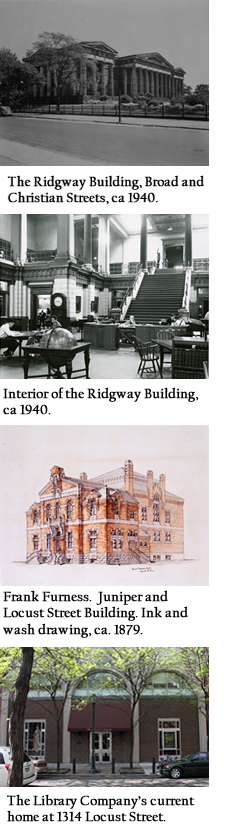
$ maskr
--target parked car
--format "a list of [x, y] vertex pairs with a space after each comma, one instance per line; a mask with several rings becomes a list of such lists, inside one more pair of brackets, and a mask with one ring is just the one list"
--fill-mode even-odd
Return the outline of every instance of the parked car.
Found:
[[[5, 787], [7, 786], [10, 763], [9, 757], [10, 751], [8, 747], [0, 747], [0, 787]], [[28, 755], [24, 751], [23, 756], [23, 786], [29, 785], [35, 781], [37, 776], [37, 772], [34, 766], [33, 762]]]
[[172, 779], [179, 779], [185, 777], [209, 777], [209, 754], [206, 752], [200, 752], [188, 755], [180, 760], [168, 761], [163, 762], [161, 766], [161, 774]]
[[5, 117], [9, 116], [13, 116], [13, 113], [10, 107], [9, 106], [1, 105], [0, 103], [0, 116], [5, 116]]

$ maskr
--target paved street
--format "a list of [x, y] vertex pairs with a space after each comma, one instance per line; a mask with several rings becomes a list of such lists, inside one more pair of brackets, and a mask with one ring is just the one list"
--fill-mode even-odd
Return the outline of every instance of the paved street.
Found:
[[70, 118], [37, 116], [32, 117], [16, 116], [10, 119], [0, 119], [0, 164], [4, 166], [27, 165], [109, 165], [174, 165], [199, 166], [208, 164], [208, 124], [204, 122], [176, 122], [139, 119], [124, 119], [120, 125], [115, 121], [88, 118], [76, 116]]
[[208, 787], [209, 783], [209, 778], [183, 779], [176, 781], [158, 776], [145, 776], [141, 777], [135, 776], [131, 777], [119, 776], [115, 775], [103, 778], [97, 775], [85, 776], [81, 776], [55, 777], [51, 776], [50, 778], [44, 777], [36, 780], [32, 787], [85, 787]]

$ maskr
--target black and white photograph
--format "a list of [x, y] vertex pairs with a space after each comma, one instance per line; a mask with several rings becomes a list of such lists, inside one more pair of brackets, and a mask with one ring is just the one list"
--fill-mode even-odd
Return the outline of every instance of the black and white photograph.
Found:
[[164, 379], [208, 379], [209, 323], [209, 218], [207, 214], [54, 214], [10, 214], [0, 215], [0, 289], [1, 315], [0, 338], [0, 375], [2, 379], [43, 378], [67, 378], [159, 380]]
[[172, 165], [191, 166], [208, 165], [209, 84], [208, 71], [208, 0], [97, 0], [1, 0], [0, 63], [0, 165], [118, 165]]

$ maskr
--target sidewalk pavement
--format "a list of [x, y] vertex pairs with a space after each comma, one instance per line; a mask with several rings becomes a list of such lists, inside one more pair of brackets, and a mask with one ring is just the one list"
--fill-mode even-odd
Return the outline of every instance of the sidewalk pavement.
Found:
[[[209, 131], [209, 121], [193, 120], [187, 120], [160, 118], [132, 117], [121, 117], [121, 125], [128, 125], [148, 127], [162, 127], [167, 128], [200, 130]], [[91, 115], [78, 115], [39, 113], [15, 113], [14, 117], [40, 119], [52, 121], [59, 121], [78, 122], [82, 123], [86, 122], [93, 123], [109, 123], [114, 124], [118, 123], [118, 117], [109, 115], [105, 116]]]
[[204, 778], [172, 780], [159, 775], [137, 776], [126, 776], [108, 775], [104, 777], [101, 775], [67, 775], [64, 777], [40, 777], [30, 786], [35, 787], [71, 787], [75, 788], [80, 787], [127, 787], [183, 787], [207, 787], [209, 784], [209, 779]]

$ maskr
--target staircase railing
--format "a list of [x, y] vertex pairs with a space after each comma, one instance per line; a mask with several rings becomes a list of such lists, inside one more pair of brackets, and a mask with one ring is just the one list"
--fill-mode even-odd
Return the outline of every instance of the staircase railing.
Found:
[[124, 320], [132, 300], [135, 299], [142, 283], [145, 272], [140, 268], [134, 279], [133, 286], [129, 286], [126, 291], [123, 300], [121, 311], [121, 320]]
[[182, 304], [182, 308], [188, 311], [189, 311], [190, 298], [191, 280], [191, 269], [187, 269], [186, 271], [185, 278], [184, 290]]

